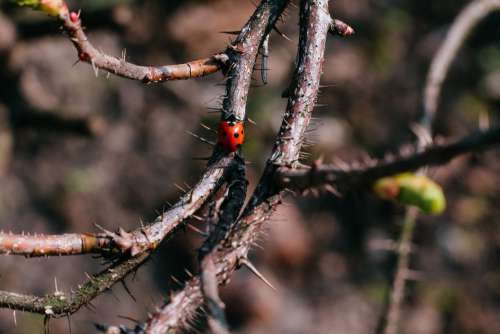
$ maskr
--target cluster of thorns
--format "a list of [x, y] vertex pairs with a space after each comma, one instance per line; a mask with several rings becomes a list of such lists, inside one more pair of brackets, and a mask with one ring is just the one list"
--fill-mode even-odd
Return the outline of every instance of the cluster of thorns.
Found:
[[[180, 290], [172, 293], [147, 320], [130, 329], [122, 325], [110, 326], [99, 325], [98, 329], [110, 333], [169, 333], [185, 329], [200, 310], [204, 311], [210, 331], [214, 333], [229, 333], [229, 328], [225, 319], [224, 304], [219, 297], [218, 286], [227, 283], [235, 270], [244, 266], [269, 285], [267, 281], [247, 258], [248, 253], [266, 223], [287, 192], [298, 194], [325, 190], [337, 194], [359, 188], [368, 188], [381, 177], [432, 165], [441, 165], [462, 154], [486, 148], [500, 142], [500, 128], [493, 128], [467, 136], [458, 141], [446, 144], [420, 145], [410, 153], [378, 161], [373, 160], [356, 165], [331, 165], [318, 161], [309, 166], [299, 162], [305, 134], [317, 99], [327, 36], [350, 36], [354, 30], [344, 22], [332, 18], [328, 6], [328, 0], [301, 0], [299, 5], [300, 15], [300, 33], [294, 74], [287, 91], [288, 102], [280, 128], [260, 180], [253, 194], [248, 197], [245, 162], [239, 150], [227, 149], [222, 141], [218, 142], [198, 183], [153, 222], [131, 231], [120, 230], [111, 232], [101, 228], [99, 233], [43, 235], [0, 233], [0, 253], [30, 257], [91, 254], [98, 254], [110, 261], [108, 268], [89, 277], [87, 281], [68, 293], [59, 292], [43, 296], [28, 295], [0, 290], [0, 306], [44, 315], [48, 326], [48, 319], [71, 315], [118, 282], [124, 283], [124, 279], [145, 263], [158, 246], [169, 239], [186, 224], [188, 219], [204, 208], [206, 213], [203, 218], [209, 228], [205, 240], [198, 251], [200, 272], [189, 279]], [[44, 3], [63, 4], [55, 9], [55, 15], [77, 51], [79, 60], [90, 64], [97, 74], [99, 70], [146, 83], [154, 83], [199, 77], [221, 71], [227, 80], [221, 111], [221, 122], [229, 119], [246, 121], [246, 102], [257, 57], [262, 56], [262, 82], [267, 83], [267, 62], [270, 34], [290, 3], [286, 0], [263, 0], [226, 50], [207, 58], [176, 65], [154, 66], [140, 66], [127, 62], [124, 56], [120, 58], [107, 55], [96, 49], [87, 38], [83, 28], [80, 13], [70, 12], [62, 1], [40, 1]], [[449, 53], [443, 65], [430, 73], [428, 85], [430, 98], [421, 123], [423, 129], [429, 131], [443, 78], [438, 74], [446, 71], [458, 45], [453, 52]]]

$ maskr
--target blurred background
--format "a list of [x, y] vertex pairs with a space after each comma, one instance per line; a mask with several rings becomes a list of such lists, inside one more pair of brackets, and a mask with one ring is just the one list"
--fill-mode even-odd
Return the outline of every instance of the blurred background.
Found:
[[[200, 122], [214, 127], [219, 118], [207, 108], [218, 107], [224, 87], [221, 73], [200, 79], [149, 85], [99, 73], [97, 79], [90, 65], [77, 63], [76, 53], [53, 19], [28, 9], [16, 8], [4, 0], [0, 6], [0, 229], [15, 232], [57, 233], [95, 231], [94, 222], [109, 230], [137, 228], [141, 221], [150, 222], [182, 193], [173, 183], [186, 187], [197, 182], [205, 163], [192, 158], [209, 157], [211, 148], [185, 133], [189, 130], [213, 141], [216, 136], [202, 127]], [[339, 197], [324, 194], [317, 198], [288, 198], [276, 214], [251, 258], [278, 290], [274, 292], [243, 269], [236, 272], [230, 284], [221, 291], [231, 326], [238, 333], [374, 333], [384, 308], [396, 257], [379, 245], [399, 237], [403, 208], [376, 200], [367, 189]], [[331, 4], [333, 14], [356, 28], [356, 35], [347, 39], [329, 37], [319, 104], [309, 137], [312, 143], [310, 161], [322, 155], [328, 163], [333, 158], [351, 162], [398, 152], [402, 145], [414, 141], [410, 126], [419, 116], [424, 81], [430, 62], [455, 16], [468, 1], [338, 0]], [[421, 216], [418, 222], [411, 268], [421, 272], [422, 280], [410, 283], [403, 309], [402, 333], [500, 333], [500, 310], [500, 153], [493, 151], [457, 159], [445, 167], [430, 170], [430, 175], [444, 187], [449, 205], [440, 217]], [[157, 65], [184, 62], [224, 50], [231, 37], [220, 32], [240, 29], [256, 7], [250, 0], [130, 1], [86, 0], [69, 2], [71, 10], [82, 8], [82, 18], [91, 42], [105, 52], [119, 57], [125, 48], [128, 61]], [[497, 122], [500, 104], [500, 14], [492, 14], [477, 28], [457, 57], [446, 81], [434, 132], [440, 137], [460, 137], [484, 124]], [[72, 334], [94, 332], [93, 323], [135, 325], [122, 316], [143, 320], [177, 284], [169, 277], [186, 280], [185, 269], [197, 272], [196, 251], [202, 239], [189, 230], [169, 241], [126, 283], [137, 299], [135, 303], [119, 284], [93, 302], [95, 310], [83, 308], [71, 318]], [[291, 5], [278, 27], [293, 40], [288, 41], [273, 32], [270, 45], [269, 84], [264, 87], [256, 70], [247, 113], [258, 125], [248, 124], [244, 155], [252, 164], [247, 168], [252, 187], [261, 173], [287, 101], [279, 97], [291, 78], [298, 36], [298, 8]], [[86, 279], [85, 272], [92, 273], [104, 268], [89, 256], [36, 259], [2, 256], [0, 260], [0, 289], [24, 293], [44, 294], [54, 292], [54, 279], [63, 292]], [[17, 327], [10, 310], [0, 310], [0, 333], [43, 333], [43, 317], [17, 312]], [[50, 320], [51, 333], [69, 333], [67, 319]], [[198, 319], [193, 326], [204, 333], [203, 320]]]

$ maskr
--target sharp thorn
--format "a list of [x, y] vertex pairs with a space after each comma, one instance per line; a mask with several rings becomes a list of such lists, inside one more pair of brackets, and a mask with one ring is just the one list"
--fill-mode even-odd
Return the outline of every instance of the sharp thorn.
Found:
[[240, 260], [240, 264], [245, 265], [251, 272], [268, 286], [275, 291], [277, 291], [277, 289], [264, 277], [248, 259], [244, 258]]

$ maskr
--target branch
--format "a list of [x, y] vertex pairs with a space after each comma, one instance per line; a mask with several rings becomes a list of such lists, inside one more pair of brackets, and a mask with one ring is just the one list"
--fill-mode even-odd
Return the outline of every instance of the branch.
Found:
[[[214, 73], [223, 68], [228, 58], [224, 53], [219, 53], [207, 58], [196, 60], [182, 64], [158, 66], [141, 66], [130, 63], [125, 60], [125, 53], [123, 53], [121, 58], [111, 56], [104, 53], [94, 47], [87, 37], [82, 26], [80, 15], [69, 11], [67, 5], [62, 1], [45, 0], [49, 7], [44, 9], [43, 5], [44, 1], [35, 1], [31, 4], [27, 4], [36, 9], [40, 9], [52, 15], [57, 16], [62, 25], [63, 30], [67, 33], [77, 52], [79, 60], [91, 64], [97, 76], [98, 68], [113, 74], [126, 78], [141, 81], [145, 83], [155, 83], [174, 80], [188, 79], [203, 76]], [[14, 0], [19, 6], [27, 3], [21, 0]]]
[[234, 161], [235, 165], [231, 174], [227, 177], [230, 183], [228, 187], [228, 193], [221, 206], [219, 212], [219, 218], [217, 224], [203, 244], [199, 251], [200, 272], [201, 286], [207, 313], [209, 327], [212, 333], [217, 334], [225, 334], [229, 332], [224, 310], [225, 306], [219, 296], [215, 264], [217, 249], [226, 238], [230, 229], [236, 221], [244, 203], [248, 183], [245, 176], [245, 165], [243, 159], [238, 156]]
[[283, 188], [275, 187], [274, 174], [279, 166], [288, 166], [293, 168], [297, 166], [304, 135], [310, 120], [315, 104], [319, 88], [327, 34], [333, 21], [328, 13], [328, 3], [323, 1], [314, 1], [310, 3], [302, 0], [301, 4], [299, 45], [295, 71], [290, 85], [288, 89], [289, 95], [287, 106], [280, 129], [275, 141], [273, 150], [269, 159], [265, 170], [257, 187], [244, 212], [247, 214], [264, 200], [280, 192]]
[[33, 234], [35, 235], [25, 234], [16, 234], [0, 232], [0, 254], [15, 255], [22, 255], [31, 257], [55, 255], [68, 255], [90, 253], [99, 253], [104, 251], [110, 240], [106, 237], [90, 234], [73, 234], [53, 235]]
[[386, 320], [383, 333], [386, 334], [396, 334], [398, 331], [402, 301], [404, 297], [406, 282], [408, 278], [409, 267], [410, 261], [411, 245], [418, 215], [418, 209], [411, 207], [413, 208], [407, 208], [403, 224], [403, 230], [402, 230], [397, 251], [398, 259], [394, 280], [392, 285]]
[[[12, 309], [23, 310], [55, 316], [72, 313], [88, 303], [100, 293], [125, 277], [129, 273], [137, 269], [164, 238], [174, 232], [182, 221], [196, 211], [206, 201], [221, 182], [225, 170], [234, 155], [223, 156], [220, 151], [216, 148], [202, 179], [194, 189], [189, 192], [170, 210], [158, 218], [156, 222], [144, 228], [128, 233], [121, 230], [117, 233], [106, 232], [105, 245], [98, 243], [103, 248], [113, 247], [123, 254], [128, 254], [135, 257], [118, 261], [115, 265], [102, 272], [78, 289], [75, 295], [63, 295], [55, 301], [52, 295], [44, 297], [32, 296], [0, 291], [0, 307], [8, 307]], [[229, 47], [232, 65], [230, 67], [225, 99], [225, 110], [245, 119], [245, 104], [238, 101], [243, 95], [245, 100], [248, 92], [251, 70], [240, 73], [234, 72], [236, 68], [247, 69], [252, 69], [259, 44], [265, 34], [269, 33], [288, 2], [284, 0], [269, 1], [263, 1], [250, 20], [241, 31], [236, 41], [237, 45], [245, 47], [243, 54], [235, 51], [240, 47]], [[55, 247], [54, 254], [45, 252], [45, 255], [60, 255], [72, 253], [64, 253], [60, 247]], [[39, 253], [33, 249], [27, 255]], [[79, 21], [70, 19], [69, 24]], [[55, 238], [50, 242], [57, 244]], [[81, 247], [81, 250], [86, 249], [96, 249]]]
[[451, 63], [467, 37], [482, 19], [493, 11], [500, 10], [500, 0], [475, 0], [463, 9], [454, 22], [446, 37], [444, 42], [434, 57], [426, 81], [423, 101], [424, 113], [422, 123], [427, 126], [431, 123], [438, 106], [442, 85], [447, 75]]
[[406, 171], [416, 170], [424, 166], [435, 166], [445, 164], [457, 156], [468, 153], [490, 148], [500, 143], [500, 127], [496, 127], [485, 131], [479, 131], [469, 135], [453, 143], [445, 145], [436, 145], [406, 157], [402, 157], [392, 161], [384, 161], [376, 163], [372, 162], [370, 166], [347, 169], [341, 169], [332, 165], [313, 165], [312, 167], [295, 169], [285, 168], [280, 168], [277, 174], [277, 182], [283, 187], [301, 191], [309, 188], [329, 185], [337, 188], [341, 191], [348, 188], [365, 186], [382, 177]]
[[[274, 169], [275, 161], [295, 161], [298, 157], [298, 150], [292, 148], [286, 143], [288, 139], [287, 135], [302, 136], [308, 124], [318, 89], [325, 42], [331, 19], [328, 14], [327, 0], [313, 1], [305, 1], [301, 2], [301, 27], [300, 44], [297, 66], [294, 77], [294, 88], [290, 97], [282, 127], [276, 141], [271, 158], [259, 186], [261, 190], [257, 189], [252, 197], [254, 200], [247, 207], [243, 215], [231, 229], [228, 236], [224, 241], [224, 247], [219, 250], [215, 266], [215, 270], [218, 284], [223, 284], [227, 282], [232, 272], [246, 261], [248, 251], [260, 232], [263, 224], [269, 218], [273, 211], [280, 202], [281, 192], [275, 193], [263, 190], [270, 188], [262, 184], [272, 180], [268, 177]], [[185, 326], [203, 302], [203, 296], [200, 286], [200, 277], [195, 277], [187, 283], [183, 290], [173, 294], [168, 302], [144, 325], [147, 334], [173, 332]], [[301, 138], [290, 138], [292, 142], [300, 146]], [[297, 103], [302, 107], [294, 107]]]
[[[423, 114], [419, 122], [418, 132], [418, 149], [422, 150], [432, 143], [432, 127], [435, 117], [442, 85], [447, 75], [450, 64], [457, 54], [458, 50], [472, 30], [489, 12], [500, 8], [500, 1], [484, 1], [480, 0], [473, 2], [463, 9], [456, 19], [445, 40], [433, 59], [428, 75], [424, 93]], [[390, 295], [388, 297], [385, 317], [381, 319], [384, 334], [394, 334], [398, 332], [401, 314], [401, 307], [404, 297], [410, 262], [410, 247], [418, 216], [418, 211], [414, 208], [407, 207], [399, 244], [397, 252], [398, 260]], [[425, 170], [420, 172], [426, 174]]]
[[94, 276], [89, 278], [89, 280], [83, 284], [78, 286], [76, 290], [69, 293], [65, 293], [58, 291], [52, 294], [43, 296], [28, 295], [5, 291], [0, 291], [0, 307], [29, 312], [42, 314], [51, 317], [60, 317], [75, 313], [84, 305], [91, 305], [91, 301], [100, 294], [110, 289], [116, 283], [123, 280], [130, 273], [134, 271], [149, 258], [149, 253], [144, 253], [134, 258], [121, 260]]
[[245, 120], [246, 116], [246, 103], [251, 82], [251, 78], [259, 48], [267, 35], [273, 28], [277, 20], [283, 12], [289, 0], [263, 0], [254, 12], [252, 16], [242, 29], [236, 39], [226, 51], [230, 64], [227, 74], [228, 79], [225, 94], [222, 105], [223, 119], [231, 115], [238, 120]]
[[181, 225], [184, 220], [195, 212], [205, 203], [208, 198], [219, 186], [226, 170], [233, 158], [233, 154], [222, 158], [208, 166], [200, 181], [171, 208], [158, 217], [153, 223], [130, 232], [119, 229], [117, 233], [104, 230], [99, 234], [89, 234], [39, 235], [15, 234], [0, 233], [0, 253], [29, 256], [47, 256], [76, 255], [90, 253], [105, 255], [136, 256], [144, 252], [153, 250], [168, 236], [172, 235]]

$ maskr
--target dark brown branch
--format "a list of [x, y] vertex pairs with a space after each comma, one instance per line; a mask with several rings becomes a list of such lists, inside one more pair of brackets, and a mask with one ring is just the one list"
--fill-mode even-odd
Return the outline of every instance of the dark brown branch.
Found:
[[227, 178], [229, 183], [228, 189], [228, 193], [223, 202], [218, 213], [218, 222], [211, 232], [209, 236], [205, 241], [199, 251], [200, 271], [200, 278], [207, 316], [207, 322], [212, 333], [217, 334], [224, 334], [229, 332], [224, 310], [225, 306], [219, 296], [215, 264], [217, 247], [221, 247], [221, 242], [226, 238], [230, 229], [236, 221], [244, 202], [248, 183], [245, 176], [245, 164], [243, 159], [237, 156], [234, 161], [234, 168], [232, 168]]
[[279, 132], [276, 138], [273, 150], [261, 179], [245, 211], [247, 213], [264, 200], [282, 190], [276, 187], [273, 179], [276, 169], [280, 166], [287, 166], [292, 168], [297, 166], [304, 135], [310, 120], [315, 104], [320, 83], [326, 39], [332, 20], [328, 13], [328, 4], [323, 2], [310, 4], [306, 1], [302, 1], [301, 9], [299, 45], [295, 72], [288, 90], [289, 94], [287, 106]]
[[241, 30], [237, 38], [226, 51], [229, 61], [230, 66], [227, 72], [228, 81], [226, 85], [226, 90], [223, 102], [223, 117], [233, 116], [239, 120], [245, 120], [246, 116], [246, 104], [251, 81], [252, 74], [259, 49], [266, 35], [273, 29], [274, 25], [289, 1], [283, 0], [264, 0], [257, 8], [250, 19]]
[[490, 148], [500, 143], [500, 126], [489, 130], [477, 132], [467, 136], [460, 140], [450, 144], [444, 145], [436, 145], [406, 157], [402, 157], [392, 161], [384, 161], [376, 163], [372, 163], [365, 167], [359, 167], [346, 170], [330, 165], [319, 165], [311, 167], [294, 169], [286, 168], [280, 168], [277, 177], [277, 181], [282, 187], [286, 187], [294, 190], [304, 190], [308, 188], [321, 186], [327, 184], [339, 188], [340, 190], [369, 185], [371, 183], [381, 177], [391, 175], [405, 171], [416, 170], [425, 166], [433, 166], [445, 164], [454, 158], [460, 155], [472, 152], [478, 152], [484, 149]]
[[[301, 28], [300, 45], [294, 89], [290, 100], [298, 100], [302, 108], [294, 108], [295, 103], [289, 102], [283, 124], [264, 175], [260, 183], [262, 189], [255, 192], [252, 197], [256, 198], [231, 230], [224, 243], [224, 247], [219, 250], [215, 268], [218, 284], [223, 284], [227, 282], [232, 272], [240, 266], [242, 259], [246, 259], [248, 251], [261, 230], [263, 223], [267, 221], [274, 209], [281, 201], [281, 192], [274, 193], [261, 190], [270, 188], [268, 186], [262, 187], [262, 183], [272, 181], [269, 175], [276, 169], [269, 167], [278, 161], [294, 162], [298, 157], [298, 150], [289, 148], [286, 144], [288, 134], [295, 136], [303, 136], [310, 115], [305, 114], [312, 112], [318, 88], [325, 42], [331, 19], [328, 14], [327, 0], [309, 2], [304, 0], [301, 4]], [[200, 278], [196, 277], [187, 283], [183, 290], [172, 295], [168, 303], [146, 323], [146, 333], [170, 333], [182, 328], [204, 301], [200, 285]], [[318, 82], [312, 82], [308, 76], [303, 74], [304, 68], [306, 64], [311, 67], [304, 70]], [[302, 138], [290, 138], [295, 144], [300, 145]], [[307, 85], [312, 85], [317, 89], [308, 89]], [[313, 64], [312, 59], [319, 61]], [[290, 115], [295, 112], [299, 115]]]

